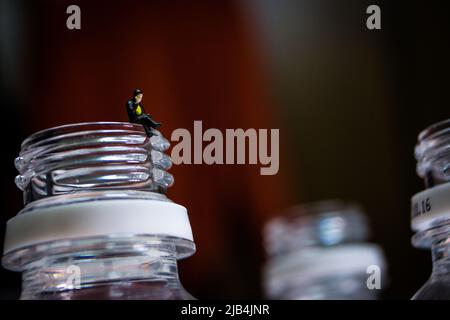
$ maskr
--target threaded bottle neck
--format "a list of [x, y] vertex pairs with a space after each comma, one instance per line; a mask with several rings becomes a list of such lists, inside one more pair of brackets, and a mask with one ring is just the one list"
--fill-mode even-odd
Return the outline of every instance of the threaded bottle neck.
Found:
[[430, 126], [421, 132], [418, 137], [418, 142], [415, 149], [415, 156], [417, 160], [417, 174], [424, 179], [426, 189], [437, 185], [442, 184], [450, 181], [450, 119]]
[[367, 238], [369, 232], [366, 219], [362, 213], [362, 209], [358, 205], [341, 201], [337, 201], [329, 200], [295, 206], [288, 209], [283, 214], [267, 223], [265, 227], [265, 244], [266, 250], [270, 257], [275, 257], [290, 254], [311, 247], [326, 247], [349, 243], [364, 242]]
[[432, 246], [433, 270], [433, 275], [441, 275], [450, 276], [450, 227], [448, 232], [446, 236], [438, 241], [434, 242]]
[[169, 157], [164, 153], [170, 146], [169, 142], [158, 132], [149, 139], [146, 135], [142, 126], [128, 123], [99, 122], [74, 124], [44, 130], [32, 135], [23, 142], [20, 154], [14, 162], [20, 174], [16, 177], [16, 184], [24, 193], [25, 206], [37, 200], [50, 197], [83, 192], [130, 190], [163, 193], [173, 184], [173, 178], [167, 171], [172, 163]]

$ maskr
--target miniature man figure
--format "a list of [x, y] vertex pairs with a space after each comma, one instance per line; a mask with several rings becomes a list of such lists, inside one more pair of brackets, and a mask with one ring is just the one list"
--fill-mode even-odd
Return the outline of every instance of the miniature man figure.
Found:
[[127, 111], [130, 123], [135, 123], [143, 125], [144, 128], [148, 137], [153, 136], [152, 129], [157, 129], [161, 124], [153, 120], [149, 114], [146, 114], [144, 108], [142, 104], [143, 94], [140, 89], [135, 89], [132, 99], [128, 100], [127, 105]]

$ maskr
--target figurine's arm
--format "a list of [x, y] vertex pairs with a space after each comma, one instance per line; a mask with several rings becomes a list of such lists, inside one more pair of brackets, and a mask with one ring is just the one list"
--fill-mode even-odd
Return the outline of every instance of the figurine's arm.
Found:
[[135, 122], [137, 117], [137, 116], [135, 112], [135, 107], [132, 100], [129, 100], [126, 106], [127, 112], [129, 119], [130, 122]]

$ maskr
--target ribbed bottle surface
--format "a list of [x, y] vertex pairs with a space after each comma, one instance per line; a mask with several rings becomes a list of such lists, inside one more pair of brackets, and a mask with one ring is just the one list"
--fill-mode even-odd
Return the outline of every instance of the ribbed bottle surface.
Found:
[[167, 171], [172, 165], [171, 159], [164, 152], [170, 147], [170, 143], [156, 130], [151, 138], [147, 137], [142, 126], [128, 123], [100, 122], [96, 123], [86, 123], [72, 124], [44, 130], [32, 135], [23, 142], [21, 151], [14, 163], [20, 174], [16, 177], [16, 184], [24, 193], [24, 201], [26, 205], [43, 198], [79, 192], [107, 192], [125, 190], [155, 192], [164, 194], [174, 181], [173, 177]]

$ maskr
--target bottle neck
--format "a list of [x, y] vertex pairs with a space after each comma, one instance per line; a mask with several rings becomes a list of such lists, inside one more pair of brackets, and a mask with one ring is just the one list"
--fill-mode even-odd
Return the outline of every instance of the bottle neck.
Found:
[[446, 275], [446, 276], [450, 275], [450, 232], [446, 236], [434, 242], [431, 247], [432, 252], [433, 266], [433, 273], [436, 275]]
[[40, 258], [29, 263], [24, 267], [23, 278], [22, 299], [96, 299], [151, 298], [152, 295], [160, 297], [171, 288], [181, 287], [178, 275], [175, 245], [140, 246], [137, 242], [135, 247], [121, 244], [111, 244], [102, 250], [67, 252], [44, 255]]

